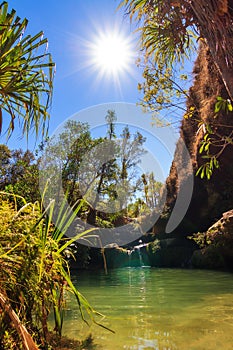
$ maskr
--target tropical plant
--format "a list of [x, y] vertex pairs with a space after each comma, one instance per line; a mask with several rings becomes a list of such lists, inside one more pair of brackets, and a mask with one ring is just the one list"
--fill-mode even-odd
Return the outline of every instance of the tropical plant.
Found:
[[185, 102], [188, 95], [188, 88], [191, 80], [189, 74], [185, 69], [185, 65], [181, 62], [176, 64], [176, 69], [172, 69], [172, 67], [166, 66], [166, 60], [162, 63], [158, 64], [147, 59], [144, 64], [139, 59], [138, 64], [143, 70], [143, 82], [138, 83], [138, 91], [143, 94], [143, 98], [140, 103], [146, 111], [152, 112], [153, 120], [157, 126], [161, 126], [169, 124], [175, 124], [180, 117], [180, 114], [185, 112]]
[[125, 6], [126, 13], [130, 16], [131, 20], [136, 19], [140, 34], [140, 48], [141, 56], [138, 61], [138, 65], [142, 67], [143, 71], [143, 81], [138, 84], [139, 91], [143, 93], [142, 106], [147, 110], [152, 111], [156, 121], [159, 125], [164, 124], [163, 117], [173, 123], [176, 122], [181, 113], [185, 112], [184, 104], [188, 93], [188, 88], [190, 81], [185, 63], [194, 55], [195, 51], [196, 27], [192, 30], [186, 22], [188, 28], [186, 31], [182, 29], [182, 19], [178, 7], [174, 7], [173, 2], [169, 1], [156, 0], [148, 1], [125, 0], [121, 2], [121, 6]]
[[211, 53], [213, 60], [221, 75], [224, 84], [231, 100], [233, 100], [233, 74], [232, 70], [233, 58], [233, 32], [232, 25], [233, 19], [231, 6], [228, 0], [208, 0], [206, 1], [200, 0], [124, 0], [120, 4], [125, 6], [127, 12], [131, 18], [136, 18], [139, 24], [141, 32], [141, 47], [145, 52], [146, 58], [151, 58], [158, 66], [171, 67], [176, 61], [181, 62], [193, 47], [195, 38], [206, 41]]
[[142, 177], [142, 179], [144, 190], [144, 196], [143, 196], [148, 207], [152, 209], [156, 208], [159, 202], [161, 189], [163, 184], [161, 182], [157, 181], [156, 180], [153, 172], [145, 174], [142, 174], [141, 179]]
[[[28, 150], [24, 151], [20, 149], [16, 150], [11, 150], [5, 145], [0, 145], [0, 174], [1, 178], [0, 183], [0, 190], [16, 194], [23, 197], [27, 202], [35, 202], [36, 200], [40, 200], [39, 185], [39, 169], [38, 171], [39, 163], [39, 159], [36, 160], [32, 152]], [[20, 205], [24, 205], [20, 198], [22, 197], [17, 197], [17, 203]]]
[[0, 42], [1, 46], [0, 55], [0, 134], [2, 131], [4, 115], [4, 122], [6, 118], [5, 111], [11, 119], [7, 124], [8, 137], [14, 131], [16, 117], [17, 118], [24, 134], [28, 135], [30, 130], [34, 129], [37, 135], [41, 127], [43, 135], [48, 128], [46, 128], [49, 117], [48, 110], [50, 103], [52, 94], [54, 67], [51, 56], [47, 51], [48, 40], [43, 37], [43, 32], [40, 32], [34, 36], [29, 35], [25, 35], [28, 22], [27, 18], [22, 20], [17, 16], [15, 10], [8, 11], [8, 4], [4, 1], [0, 6]]
[[[200, 144], [199, 153], [202, 154], [202, 158], [206, 162], [200, 166], [195, 174], [200, 176], [202, 178], [206, 177], [209, 181], [213, 173], [214, 169], [218, 169], [220, 167], [219, 160], [222, 154], [226, 148], [233, 145], [233, 131], [231, 125], [221, 124], [220, 125], [214, 121], [213, 125], [206, 123], [200, 123], [199, 130], [202, 130], [204, 135], [203, 139]], [[214, 111], [215, 112], [214, 119], [218, 117], [218, 114], [223, 113], [226, 115], [233, 111], [233, 107], [231, 101], [228, 99], [224, 99], [218, 95]], [[220, 126], [225, 128], [226, 130], [224, 134], [220, 133], [216, 130], [216, 126]]]
[[70, 275], [66, 255], [70, 245], [77, 239], [88, 235], [91, 230], [77, 234], [71, 239], [67, 239], [64, 235], [81, 207], [82, 201], [75, 208], [64, 210], [63, 206], [58, 215], [58, 220], [54, 226], [52, 220], [55, 202], [53, 200], [44, 211], [39, 201], [33, 204], [24, 202], [24, 206], [19, 210], [9, 200], [9, 195], [1, 191], [0, 204], [0, 262], [1, 266], [0, 277], [0, 349], [38, 349], [38, 347], [45, 349], [49, 348], [50, 333], [48, 327], [48, 318], [51, 308], [54, 312], [55, 330], [61, 337], [65, 301], [64, 297], [65, 293], [70, 292], [74, 294], [77, 300], [83, 321], [87, 322], [87, 315], [96, 323], [94, 316], [96, 312], [73, 284]]
[[[139, 88], [144, 94], [142, 105], [154, 112], [163, 110], [162, 116], [166, 108], [174, 108], [169, 113], [173, 121], [177, 110], [180, 118], [180, 111], [185, 111], [185, 100], [189, 95], [182, 82], [188, 77], [180, 71], [184, 65], [185, 59], [189, 59], [195, 50], [195, 44], [199, 42], [201, 48], [206, 47], [215, 70], [219, 76], [218, 80], [225, 86], [224, 98], [218, 95], [216, 104], [212, 106], [213, 113], [209, 109], [210, 116], [203, 116], [200, 124], [200, 120], [194, 120], [193, 115], [200, 112], [200, 106], [195, 105], [197, 101], [192, 101], [192, 106], [184, 113], [184, 118], [190, 118], [190, 124], [196, 122], [200, 127], [198, 131], [202, 131], [203, 138], [199, 150], [206, 162], [199, 167], [197, 174], [210, 180], [214, 169], [218, 168], [220, 156], [228, 145], [232, 145], [232, 127], [230, 122], [219, 124], [215, 117], [219, 110], [226, 115], [232, 112], [233, 90], [233, 25], [232, 2], [225, 0], [190, 0], [122, 0], [120, 6], [125, 6], [125, 10], [131, 19], [136, 19], [141, 34], [140, 39], [140, 45], [144, 60], [143, 83], [139, 84]], [[211, 133], [204, 131], [208, 129], [212, 129]], [[220, 128], [221, 132], [215, 131]]]

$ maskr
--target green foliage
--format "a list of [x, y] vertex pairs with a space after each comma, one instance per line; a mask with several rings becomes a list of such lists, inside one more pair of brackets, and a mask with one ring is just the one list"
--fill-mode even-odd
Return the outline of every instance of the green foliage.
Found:
[[[101, 227], [111, 227], [120, 217], [125, 214], [124, 209], [134, 197], [136, 191], [140, 190], [141, 181], [138, 173], [137, 166], [141, 161], [141, 157], [146, 152], [143, 147], [146, 140], [140, 132], [136, 132], [132, 134], [127, 126], [122, 131], [118, 140], [115, 130], [115, 123], [116, 118], [115, 111], [108, 110], [105, 118], [107, 123], [106, 132], [106, 136], [95, 139], [91, 137], [88, 124], [74, 121], [70, 121], [64, 126], [64, 131], [55, 138], [48, 140], [45, 145], [45, 168], [48, 167], [48, 173], [45, 172], [44, 178], [50, 178], [50, 181], [56, 183], [57, 169], [62, 173], [62, 185], [65, 191], [67, 191], [69, 203], [73, 204], [79, 199], [84, 198], [87, 204], [80, 210], [79, 215], [82, 219], [93, 225], [97, 224]], [[112, 206], [109, 212], [109, 206]], [[55, 197], [51, 194], [51, 198]]]
[[[233, 144], [232, 131], [226, 136], [225, 134], [224, 136], [213, 130], [209, 123], [201, 123], [199, 130], [202, 129], [204, 134], [203, 140], [201, 141], [199, 151], [200, 154], [203, 154], [201, 158], [205, 160], [205, 163], [199, 167], [196, 173], [197, 177], [199, 174], [201, 178], [206, 178], [210, 180], [214, 170], [220, 168], [219, 159], [226, 147]], [[233, 108], [230, 99], [224, 99], [218, 95], [214, 110], [216, 119], [219, 113], [227, 113], [232, 112]], [[215, 123], [215, 127], [218, 125]]]
[[231, 112], [233, 111], [233, 107], [231, 101], [228, 99], [224, 99], [220, 96], [217, 97], [217, 102], [215, 104], [215, 108], [214, 112], [217, 113], [219, 113], [220, 111], [227, 112], [225, 113]]
[[[9, 137], [13, 131], [15, 124], [15, 119], [19, 116], [19, 121], [23, 131], [27, 136], [32, 127], [38, 135], [41, 125], [43, 134], [46, 130], [46, 126], [49, 116], [47, 110], [50, 103], [52, 93], [53, 71], [54, 64], [49, 53], [47, 53], [47, 39], [43, 38], [43, 31], [33, 36], [24, 34], [28, 23], [27, 19], [22, 20], [17, 16], [15, 10], [8, 11], [8, 4], [4, 1], [0, 6], [0, 39], [1, 43], [0, 64], [0, 134], [2, 130], [3, 120], [3, 111], [7, 112], [10, 116], [10, 122], [7, 128]], [[47, 76], [45, 73], [46, 69], [48, 72]]]
[[195, 34], [196, 30], [191, 13], [185, 10], [191, 5], [178, 1], [172, 3], [168, 0], [155, 0], [151, 1], [139, 0], [123, 0], [120, 5], [125, 7], [127, 13], [139, 23], [141, 34], [141, 46], [145, 51], [146, 55], [152, 58], [155, 62], [159, 63], [163, 62], [170, 66], [176, 61], [182, 61], [185, 54], [186, 56], [193, 45], [192, 38], [197, 36]]
[[20, 197], [24, 197], [27, 202], [34, 202], [41, 199], [40, 198], [38, 179], [39, 176], [38, 171], [38, 161], [35, 160], [33, 153], [28, 150], [24, 152], [20, 149], [11, 151], [8, 147], [4, 145], [0, 145], [0, 173], [1, 177], [0, 184], [0, 189], [9, 193], [13, 193], [19, 195], [17, 198], [17, 204], [22, 207], [23, 203]]
[[199, 232], [193, 235], [188, 237], [188, 239], [194, 240], [200, 248], [203, 248], [212, 243], [212, 241], [211, 237], [207, 236], [206, 237], [206, 233]]
[[201, 141], [201, 145], [199, 151], [200, 155], [201, 154], [205, 152], [207, 154], [202, 156], [202, 158], [208, 160], [203, 165], [199, 167], [196, 173], [197, 177], [199, 174], [202, 179], [206, 177], [209, 181], [211, 177], [214, 170], [219, 168], [219, 163], [215, 155], [211, 155], [210, 152], [210, 147], [214, 140], [214, 139], [210, 137], [211, 133], [212, 135], [213, 133], [209, 125], [207, 125], [207, 132], [204, 137], [203, 141]]
[[96, 223], [98, 227], [105, 228], [112, 228], [115, 226], [111, 223], [111, 219], [112, 219], [111, 217], [109, 221], [109, 219], [107, 220], [105, 220], [98, 216], [96, 216]]
[[[0, 289], [0, 295], [4, 295], [10, 307], [17, 315], [38, 344], [43, 343], [44, 349], [48, 349], [48, 318], [51, 308], [54, 310], [55, 331], [61, 336], [63, 321], [63, 315], [65, 304], [65, 293], [72, 292], [76, 297], [83, 320], [87, 323], [86, 314], [93, 322], [97, 323], [94, 317], [95, 311], [73, 284], [70, 277], [68, 265], [65, 258], [66, 249], [78, 238], [88, 235], [88, 231], [84, 232], [69, 240], [64, 236], [68, 228], [81, 206], [81, 202], [75, 211], [65, 210], [58, 215], [59, 219], [54, 226], [52, 221], [54, 206], [53, 200], [43, 212], [40, 202], [28, 203], [22, 198], [24, 205], [19, 211], [9, 200], [9, 195], [1, 192], [0, 203], [0, 262], [1, 266], [0, 277], [1, 282]], [[18, 345], [22, 343], [18, 329], [13, 327], [8, 318], [9, 314], [7, 308], [0, 303], [1, 316], [0, 321], [1, 325], [0, 338], [1, 349], [6, 349], [8, 342], [17, 344], [13, 349], [19, 349]]]
[[180, 111], [184, 112], [184, 100], [187, 96], [187, 91], [184, 86], [184, 82], [188, 80], [188, 76], [184, 69], [185, 60], [189, 60], [195, 50], [196, 28], [193, 24], [193, 19], [186, 7], [190, 7], [186, 3], [179, 1], [171, 4], [170, 1], [158, 0], [149, 1], [139, 0], [122, 0], [120, 6], [124, 6], [126, 13], [130, 16], [131, 20], [136, 20], [140, 33], [140, 48], [142, 53], [143, 59], [138, 61], [138, 65], [143, 68], [143, 83], [138, 84], [139, 90], [143, 92], [143, 101], [140, 102], [144, 107], [156, 113], [168, 109], [166, 116], [171, 116], [173, 120]]
[[[156, 112], [164, 111], [168, 108], [167, 114], [173, 118], [182, 109], [185, 113], [184, 118], [190, 119], [196, 110], [195, 104], [186, 112], [183, 106], [185, 101], [181, 97], [187, 97], [187, 92], [182, 82], [188, 78], [182, 71], [185, 59], [190, 58], [194, 50], [197, 39], [205, 40], [210, 49], [210, 53], [214, 62], [217, 67], [224, 84], [229, 95], [232, 99], [232, 83], [231, 70], [226, 69], [226, 61], [229, 68], [232, 61], [232, 48], [229, 44], [232, 35], [230, 21], [226, 24], [223, 14], [232, 17], [227, 4], [222, 14], [218, 16], [218, 21], [216, 22], [216, 5], [211, 1], [186, 1], [180, 0], [176, 1], [164, 0], [122, 0], [120, 6], [124, 6], [126, 12], [132, 20], [136, 20], [140, 33], [140, 48], [143, 56], [144, 70], [143, 74], [144, 82], [139, 84], [139, 88], [144, 94], [142, 105], [147, 109]], [[214, 170], [219, 167], [219, 157], [227, 146], [232, 144], [232, 132], [219, 135], [215, 128], [213, 133], [215, 137], [204, 139], [200, 147], [200, 153], [205, 153], [203, 158], [207, 160], [197, 171], [197, 175], [210, 179]], [[232, 101], [219, 96], [215, 105], [215, 113], [223, 112], [227, 114], [233, 111]], [[218, 11], [222, 10], [220, 4]], [[230, 127], [225, 125], [219, 125], [223, 127]], [[203, 124], [204, 128], [210, 127]]]
[[50, 178], [51, 182], [56, 181], [51, 177], [53, 172], [56, 173], [57, 166], [62, 173], [62, 183], [64, 190], [68, 192], [68, 197], [71, 204], [73, 204], [82, 197], [79, 188], [79, 182], [84, 179], [80, 179], [80, 174], [79, 170], [85, 159], [85, 157], [90, 151], [94, 147], [100, 143], [102, 139], [95, 140], [91, 138], [88, 124], [70, 120], [65, 124], [64, 131], [60, 133], [57, 137], [47, 139], [45, 143], [41, 145], [41, 150], [46, 152], [42, 156], [46, 158], [46, 166], [51, 170], [45, 178]]
[[143, 183], [144, 191], [143, 199], [145, 199], [146, 204], [149, 208], [154, 209], [158, 204], [160, 196], [160, 192], [162, 187], [162, 183], [158, 181], [155, 180], [154, 173], [152, 172], [149, 174], [142, 174], [141, 178]]
[[[206, 158], [211, 159], [205, 163], [201, 166], [199, 167], [196, 173], [197, 177], [200, 173], [201, 180], [202, 179], [206, 177], [209, 181], [211, 177], [215, 168], [218, 169], [219, 167], [219, 163], [215, 156], [209, 156]], [[204, 156], [203, 157], [204, 159]]]
[[233, 255], [232, 257], [233, 245], [233, 238], [231, 225], [231, 218], [227, 218], [225, 222], [221, 219], [205, 232], [199, 232], [187, 238], [194, 240], [197, 243], [201, 250], [194, 255], [192, 262], [195, 267], [214, 268], [219, 268], [226, 267], [232, 269]]
[[184, 68], [182, 64], [179, 69], [175, 70], [161, 63], [158, 65], [149, 60], [144, 66], [140, 60], [138, 65], [143, 69], [143, 82], [138, 84], [139, 91], [143, 93], [143, 98], [140, 103], [146, 111], [148, 110], [152, 112], [156, 120], [162, 121], [161, 111], [163, 111], [164, 115], [173, 122], [179, 114], [185, 112], [184, 104], [187, 97], [188, 92], [185, 86], [188, 82], [188, 78], [186, 74], [180, 74]]
[[130, 203], [128, 207], [128, 216], [134, 218], [140, 217], [141, 216], [148, 215], [151, 213], [151, 209], [148, 205], [144, 200], [145, 199], [137, 198], [134, 202]]
[[10, 164], [11, 156], [11, 152], [9, 148], [5, 145], [0, 144], [0, 189], [4, 189], [4, 188], [6, 184], [6, 180]]
[[114, 110], [108, 110], [105, 119], [108, 125], [108, 129], [107, 133], [110, 140], [113, 138], [116, 138], [115, 129], [115, 125], [114, 123], [117, 119], [116, 114]]
[[152, 253], [155, 254], [159, 251], [160, 251], [161, 247], [160, 241], [157, 239], [155, 239], [152, 243], [151, 241], [147, 247], [147, 250], [151, 249]]

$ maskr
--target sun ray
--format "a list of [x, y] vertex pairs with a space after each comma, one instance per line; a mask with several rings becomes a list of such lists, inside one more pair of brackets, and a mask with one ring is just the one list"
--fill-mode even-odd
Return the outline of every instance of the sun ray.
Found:
[[93, 63], [99, 68], [103, 70], [108, 74], [113, 74], [113, 76], [115, 72], [121, 72], [127, 69], [129, 62], [130, 64], [131, 55], [130, 48], [127, 40], [121, 37], [115, 33], [107, 33], [99, 37], [97, 41], [93, 45]]
[[102, 30], [97, 31], [97, 32], [88, 46], [89, 58], [88, 63], [87, 63], [93, 72], [97, 73], [99, 79], [112, 79], [116, 82], [123, 78], [132, 71], [132, 68], [135, 64], [136, 50], [132, 41], [132, 37], [128, 36], [119, 29], [115, 28]]
[[73, 65], [69, 67], [69, 73], [65, 77], [76, 74], [85, 73], [89, 83], [91, 92], [98, 90], [101, 86], [103, 93], [108, 92], [105, 90], [110, 88], [114, 90], [117, 96], [119, 96], [123, 99], [122, 91], [123, 87], [128, 86], [133, 82], [136, 88], [141, 76], [140, 71], [136, 64], [138, 56], [137, 44], [138, 39], [132, 32], [132, 28], [127, 28], [128, 24], [121, 21], [116, 21], [109, 23], [92, 20], [90, 26], [85, 29], [85, 36], [79, 36], [69, 32], [70, 42], [70, 47], [73, 53], [74, 61]]

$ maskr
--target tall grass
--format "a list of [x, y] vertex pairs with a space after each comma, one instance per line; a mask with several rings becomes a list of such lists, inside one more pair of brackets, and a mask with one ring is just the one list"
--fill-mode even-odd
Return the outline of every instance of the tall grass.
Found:
[[91, 235], [91, 230], [80, 233], [71, 239], [65, 237], [66, 232], [83, 204], [81, 203], [72, 210], [65, 210], [62, 206], [56, 224], [52, 222], [55, 201], [51, 201], [45, 210], [40, 202], [28, 203], [22, 198], [24, 205], [20, 210], [17, 209], [16, 200], [17, 196], [13, 196], [14, 201], [10, 200], [9, 194], [0, 191], [0, 315], [0, 349], [49, 349], [49, 341], [48, 316], [53, 309], [54, 329], [58, 336], [62, 336], [63, 317], [65, 305], [64, 293], [70, 292], [75, 295], [80, 311], [81, 317], [85, 323], [91, 321], [99, 324], [95, 318], [102, 315], [96, 312], [86, 299], [76, 288], [72, 282], [68, 264], [64, 253], [72, 242], [81, 237]]

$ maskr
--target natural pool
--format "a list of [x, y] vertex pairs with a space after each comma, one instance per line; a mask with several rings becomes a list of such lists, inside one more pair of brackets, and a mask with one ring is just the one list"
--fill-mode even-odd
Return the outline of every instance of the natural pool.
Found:
[[75, 299], [68, 299], [66, 317], [63, 334], [75, 338], [79, 338], [92, 334], [98, 349], [109, 350], [127, 349], [134, 350], [147, 350], [151, 349], [162, 350], [233, 350], [233, 274], [222, 272], [199, 270], [166, 269], [146, 268], [123, 268], [109, 271], [107, 276], [104, 272], [78, 272], [74, 279], [75, 283], [91, 304], [99, 311], [107, 316], [103, 324], [115, 330], [115, 335], [95, 325], [89, 328], [81, 322]]

